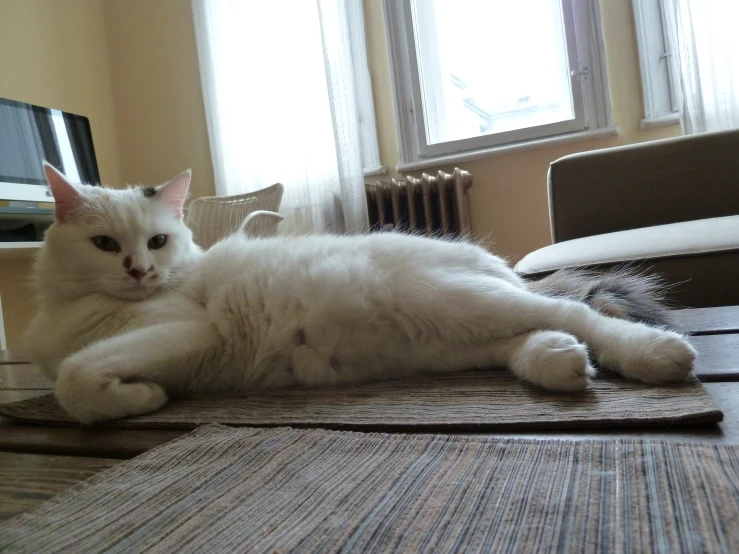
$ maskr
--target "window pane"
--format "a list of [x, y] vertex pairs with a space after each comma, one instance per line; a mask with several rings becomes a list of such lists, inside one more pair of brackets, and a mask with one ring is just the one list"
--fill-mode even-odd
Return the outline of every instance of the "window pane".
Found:
[[575, 119], [566, 41], [560, 0], [413, 0], [414, 29], [428, 145]]

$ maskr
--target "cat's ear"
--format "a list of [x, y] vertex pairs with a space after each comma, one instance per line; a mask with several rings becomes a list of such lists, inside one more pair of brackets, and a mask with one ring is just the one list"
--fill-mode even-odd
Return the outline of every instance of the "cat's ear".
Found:
[[82, 199], [79, 192], [66, 178], [63, 174], [47, 162], [43, 162], [43, 168], [53, 196], [55, 200], [55, 213], [57, 222], [62, 223], [68, 222], [72, 214], [82, 203]]
[[191, 170], [189, 169], [175, 177], [170, 181], [157, 189], [157, 198], [169, 206], [173, 211], [178, 219], [182, 219], [184, 206], [186, 200], [191, 179]]

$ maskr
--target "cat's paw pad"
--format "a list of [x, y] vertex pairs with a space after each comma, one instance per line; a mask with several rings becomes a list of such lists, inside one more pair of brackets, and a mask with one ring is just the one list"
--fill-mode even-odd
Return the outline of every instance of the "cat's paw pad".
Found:
[[646, 332], [641, 333], [637, 340], [631, 341], [626, 353], [627, 361], [621, 368], [621, 372], [627, 377], [639, 380], [646, 383], [657, 384], [684, 381], [691, 372], [697, 353], [684, 337], [674, 332], [655, 329], [650, 329]]
[[569, 334], [551, 331], [545, 331], [536, 334], [528, 342], [526, 347], [522, 353], [527, 359], [525, 363], [527, 370], [525, 374], [526, 379], [550, 391], [567, 392], [576, 392], [586, 389], [594, 372], [590, 364], [586, 347]]
[[168, 398], [164, 388], [157, 384], [152, 382], [132, 382], [130, 383], [121, 383], [119, 386], [122, 392], [125, 388], [125, 395], [129, 398], [125, 401], [127, 414], [124, 417], [143, 414], [158, 410], [167, 403]]

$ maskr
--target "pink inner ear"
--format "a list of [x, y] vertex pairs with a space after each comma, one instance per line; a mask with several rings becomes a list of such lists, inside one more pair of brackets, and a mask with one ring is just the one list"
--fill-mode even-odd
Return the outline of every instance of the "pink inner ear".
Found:
[[74, 211], [81, 205], [82, 201], [80, 194], [74, 186], [66, 180], [63, 174], [59, 172], [56, 168], [45, 162], [43, 168], [50, 186], [51, 191], [55, 200], [55, 208], [56, 220], [62, 224], [69, 221]]
[[172, 208], [177, 218], [182, 219], [184, 206], [186, 200], [191, 179], [191, 171], [187, 170], [176, 177], [166, 184], [161, 187], [158, 192], [158, 199]]

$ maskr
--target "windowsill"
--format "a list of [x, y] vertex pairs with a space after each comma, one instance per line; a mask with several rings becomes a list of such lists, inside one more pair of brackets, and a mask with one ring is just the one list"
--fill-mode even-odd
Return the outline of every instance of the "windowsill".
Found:
[[577, 132], [548, 138], [536, 139], [518, 143], [493, 147], [466, 152], [462, 152], [398, 164], [395, 169], [399, 172], [404, 172], [444, 165], [453, 164], [506, 154], [548, 147], [555, 145], [591, 140], [605, 137], [616, 136], [620, 133], [618, 125], [604, 128]]
[[640, 126], [642, 130], [647, 129], [656, 128], [679, 124], [680, 118], [678, 113], [672, 113], [667, 115], [658, 117], [646, 118], [642, 119]]
[[383, 175], [387, 174], [387, 170], [386, 166], [382, 165], [383, 166], [375, 167], [377, 168], [364, 169], [364, 176], [366, 177], [370, 176]]

